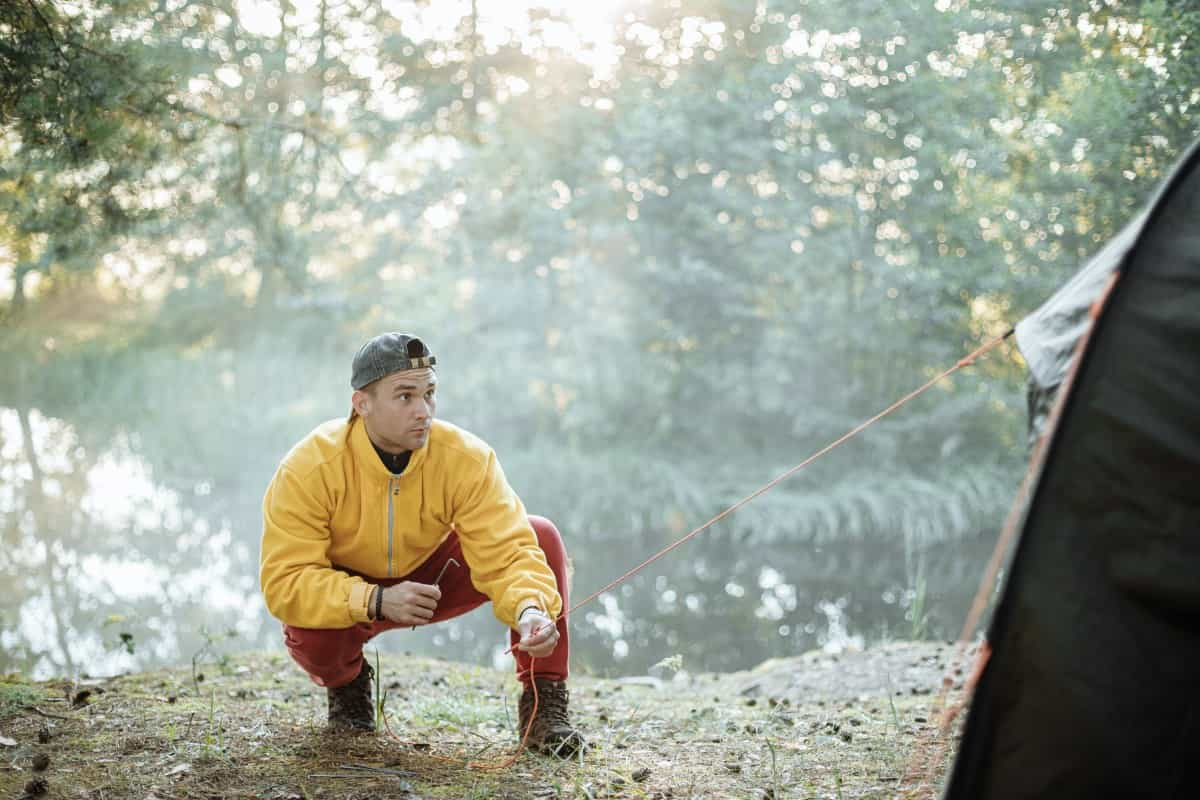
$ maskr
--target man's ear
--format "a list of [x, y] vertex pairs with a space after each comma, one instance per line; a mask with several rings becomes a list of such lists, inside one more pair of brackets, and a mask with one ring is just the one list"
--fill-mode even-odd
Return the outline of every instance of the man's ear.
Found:
[[359, 416], [365, 417], [369, 411], [370, 401], [370, 395], [367, 391], [361, 390], [355, 390], [352, 395], [352, 406]]

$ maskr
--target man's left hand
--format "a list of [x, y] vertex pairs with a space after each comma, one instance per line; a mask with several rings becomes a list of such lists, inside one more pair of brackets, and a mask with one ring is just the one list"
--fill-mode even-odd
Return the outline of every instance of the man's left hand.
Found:
[[520, 636], [518, 648], [537, 658], [543, 658], [550, 655], [554, 650], [560, 637], [555, 621], [543, 612], [536, 609], [529, 609], [524, 612], [517, 624], [517, 629]]

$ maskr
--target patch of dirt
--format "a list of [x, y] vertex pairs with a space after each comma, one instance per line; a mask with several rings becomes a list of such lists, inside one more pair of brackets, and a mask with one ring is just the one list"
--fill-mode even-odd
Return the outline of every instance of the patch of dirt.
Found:
[[961, 688], [975, 661], [976, 646], [964, 649], [955, 644], [934, 642], [894, 642], [863, 650], [832, 653], [813, 651], [797, 657], [770, 660], [750, 671], [733, 674], [740, 693], [747, 696], [761, 696], [801, 703], [813, 698], [841, 700], [866, 696], [924, 694], [939, 691], [944, 679], [949, 679], [953, 688]]

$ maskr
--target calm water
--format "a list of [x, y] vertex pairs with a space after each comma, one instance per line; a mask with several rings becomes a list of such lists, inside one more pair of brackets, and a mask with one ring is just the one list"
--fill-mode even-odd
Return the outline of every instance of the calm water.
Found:
[[[35, 357], [9, 366], [0, 421], [0, 672], [21, 671], [34, 676], [105, 674], [157, 665], [212, 661], [238, 649], [282, 649], [278, 624], [267, 615], [258, 591], [257, 566], [261, 496], [278, 460], [292, 443], [322, 420], [345, 413], [341, 348], [314, 346], [304, 366], [271, 357], [270, 347], [245, 353], [117, 354], [38, 365]], [[855, 646], [885, 638], [954, 636], [975, 590], [1000, 520], [986, 516], [968, 533], [949, 541], [935, 535], [887, 534], [835, 537], [793, 537], [754, 530], [755, 515], [740, 512], [577, 613], [573, 630], [573, 668], [605, 675], [640, 674], [664, 658], [680, 654], [688, 671], [737, 669], [818, 647]], [[552, 464], [555, 443], [513, 433], [502, 417], [469, 409], [470, 386], [447, 373], [441, 415], [476, 431], [495, 446], [511, 480], [530, 508], [559, 522], [575, 564], [574, 595], [580, 599], [720, 510], [727, 492], [718, 481], [688, 509], [666, 509], [661, 498], [638, 496], [636, 468], [617, 455], [574, 455]], [[418, 631], [393, 632], [376, 640], [381, 649], [504, 665], [505, 634], [486, 606], [457, 621]], [[543, 480], [546, 469], [572, 473], [578, 464], [589, 467], [576, 492]], [[754, 480], [769, 481], [779, 470], [765, 466]], [[820, 492], [821, 473], [807, 485]]]

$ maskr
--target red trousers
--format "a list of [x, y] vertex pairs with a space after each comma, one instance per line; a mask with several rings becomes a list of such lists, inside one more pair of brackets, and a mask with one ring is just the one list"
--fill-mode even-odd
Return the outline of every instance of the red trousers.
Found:
[[[317, 685], [334, 688], [347, 684], [360, 674], [364, 644], [381, 632], [405, 626], [389, 621], [375, 621], [341, 629], [311, 629], [284, 625], [284, 641], [292, 657]], [[443, 621], [465, 614], [490, 600], [473, 586], [457, 534], [452, 532], [434, 554], [409, 575], [387, 579], [367, 578], [372, 583], [388, 586], [407, 581], [432, 583], [451, 557], [461, 566], [451, 566], [445, 570], [439, 583], [441, 597], [431, 622]], [[556, 578], [564, 609], [568, 609], [567, 558], [561, 535], [550, 520], [530, 514], [529, 519], [548, 563]], [[569, 646], [566, 619], [557, 622], [560, 638], [554, 651], [548, 657], [536, 659], [536, 677], [561, 681], [567, 679]], [[529, 684], [531, 656], [514, 648], [518, 679], [524, 684]], [[510, 631], [510, 642], [515, 646], [520, 639], [516, 631]]]

